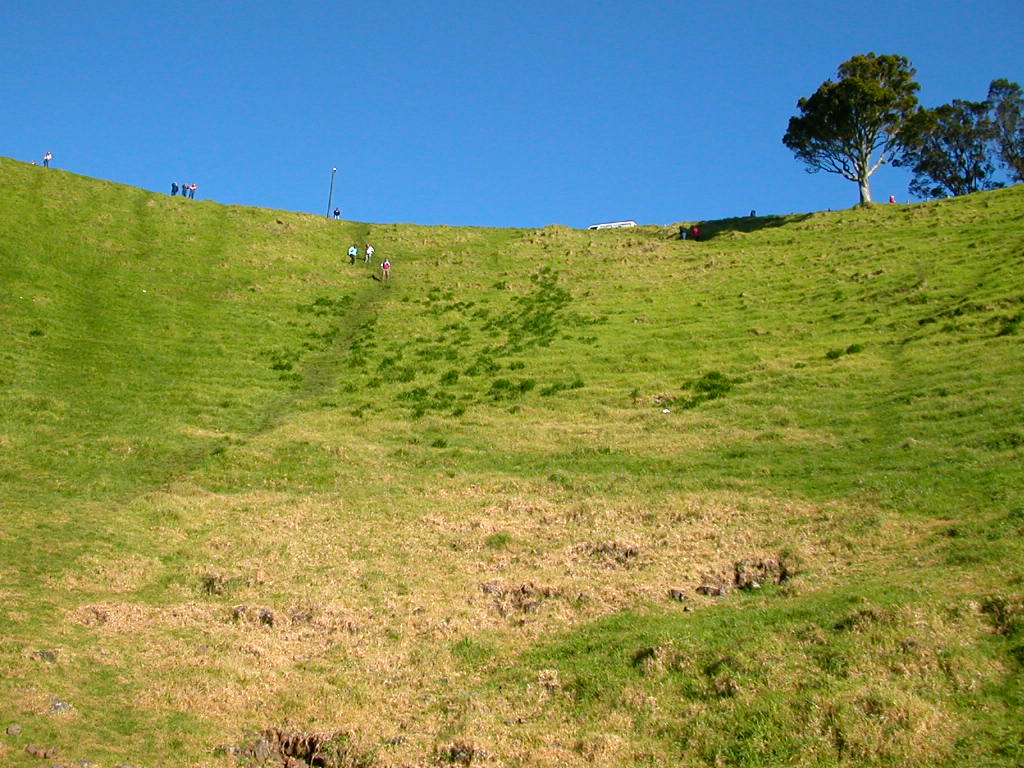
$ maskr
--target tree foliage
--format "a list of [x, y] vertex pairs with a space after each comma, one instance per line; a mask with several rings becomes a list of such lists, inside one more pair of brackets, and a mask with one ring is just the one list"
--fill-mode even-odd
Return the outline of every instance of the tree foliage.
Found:
[[992, 139], [997, 147], [1000, 157], [1011, 179], [1016, 182], [1024, 182], [1024, 95], [1019, 84], [1003, 79], [998, 79], [991, 82], [988, 95], [988, 103], [990, 107]]
[[902, 135], [904, 150], [893, 164], [912, 168], [914, 175], [909, 187], [911, 193], [920, 198], [936, 198], [951, 195], [957, 196], [1002, 186], [992, 178], [995, 171], [989, 148], [991, 133], [988, 102], [955, 101], [934, 109], [920, 109], [905, 126]]
[[919, 109], [905, 125], [901, 135], [903, 150], [893, 163], [911, 168], [914, 174], [909, 190], [916, 196], [926, 198], [965, 194], [1001, 186], [1000, 182], [993, 180], [997, 164], [1003, 164], [1011, 181], [1024, 181], [1024, 95], [1019, 84], [1004, 79], [992, 80], [986, 102], [956, 101], [931, 110]]
[[870, 176], [901, 149], [901, 130], [918, 105], [918, 84], [914, 80], [915, 70], [904, 56], [868, 53], [855, 56], [839, 66], [839, 81], [826, 80], [809, 98], [801, 98], [797, 103], [800, 115], [792, 118], [782, 140], [807, 167], [809, 172], [824, 171], [858, 183], [861, 203], [869, 203], [871, 199]]
[[902, 129], [915, 112], [919, 86], [914, 79], [916, 73], [909, 60], [902, 56], [869, 54], [855, 56], [838, 67], [838, 81], [826, 80], [810, 98], [801, 98], [797, 104], [800, 114], [791, 118], [783, 142], [798, 158], [807, 164], [809, 172], [824, 171], [837, 174], [859, 185], [861, 203], [871, 202], [870, 177], [883, 164], [890, 161], [902, 146]]

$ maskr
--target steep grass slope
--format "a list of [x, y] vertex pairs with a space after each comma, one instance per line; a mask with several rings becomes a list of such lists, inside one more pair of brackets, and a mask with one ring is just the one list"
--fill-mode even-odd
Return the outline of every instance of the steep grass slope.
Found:
[[[105, 765], [226, 766], [256, 757], [314, 759], [323, 765], [1015, 765], [1024, 759], [1023, 694], [1024, 375], [1019, 328], [1024, 311], [1024, 188], [914, 206], [705, 223], [705, 242], [675, 241], [669, 228], [584, 233], [558, 227], [527, 231], [361, 224], [173, 198], [0, 159], [0, 623], [0, 722], [21, 727], [0, 738], [0, 758], [10, 766], [39, 765], [25, 745], [60, 746], [64, 758]], [[390, 283], [343, 252], [370, 242], [395, 265]]]

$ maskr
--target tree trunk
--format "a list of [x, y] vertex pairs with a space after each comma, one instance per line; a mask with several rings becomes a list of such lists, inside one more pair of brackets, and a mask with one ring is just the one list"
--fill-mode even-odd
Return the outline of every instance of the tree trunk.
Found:
[[865, 176], [859, 180], [860, 202], [863, 206], [863, 204], [872, 202], [869, 177]]

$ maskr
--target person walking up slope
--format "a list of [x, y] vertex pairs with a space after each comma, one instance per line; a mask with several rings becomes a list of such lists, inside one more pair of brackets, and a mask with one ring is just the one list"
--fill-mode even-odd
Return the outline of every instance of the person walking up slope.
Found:
[[365, 254], [365, 263], [372, 263], [373, 256], [375, 252], [373, 245], [367, 244]]

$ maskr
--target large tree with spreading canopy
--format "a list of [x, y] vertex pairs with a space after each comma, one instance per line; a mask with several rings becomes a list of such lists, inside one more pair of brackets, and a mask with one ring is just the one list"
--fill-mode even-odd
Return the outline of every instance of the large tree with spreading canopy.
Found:
[[951, 195], [964, 195], [1001, 186], [993, 177], [995, 167], [989, 148], [992, 127], [988, 117], [990, 109], [989, 102], [954, 101], [931, 110], [922, 109], [908, 122], [903, 132], [904, 151], [894, 164], [911, 168], [915, 176], [909, 186], [910, 192], [920, 198], [936, 198]]
[[1024, 182], [1024, 92], [1019, 84], [1005, 79], [996, 79], [990, 85], [988, 101], [991, 110], [992, 134], [1002, 161], [1012, 182]]
[[858, 184], [861, 204], [871, 202], [870, 177], [883, 164], [891, 161], [901, 148], [901, 132], [906, 122], [916, 111], [918, 85], [914, 79], [916, 73], [909, 60], [902, 56], [868, 54], [855, 56], [838, 67], [838, 81], [827, 80], [809, 98], [801, 98], [797, 104], [800, 114], [791, 118], [783, 142], [806, 165], [809, 172], [824, 171], [837, 174]]

